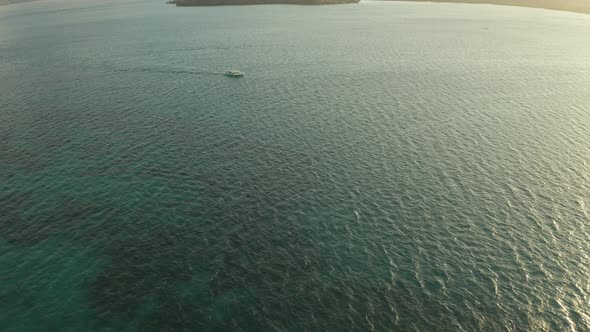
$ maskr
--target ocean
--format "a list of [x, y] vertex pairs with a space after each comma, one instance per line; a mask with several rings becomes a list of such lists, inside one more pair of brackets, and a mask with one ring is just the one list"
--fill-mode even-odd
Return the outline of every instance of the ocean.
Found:
[[[357, 5], [315, 6], [177, 7], [147, 0], [70, 1], [57, 0], [0, 7], [0, 331], [589, 331], [590, 319], [590, 16], [537, 9], [476, 5], [364, 1]], [[228, 68], [244, 71], [245, 77], [237, 79], [222, 75]]]

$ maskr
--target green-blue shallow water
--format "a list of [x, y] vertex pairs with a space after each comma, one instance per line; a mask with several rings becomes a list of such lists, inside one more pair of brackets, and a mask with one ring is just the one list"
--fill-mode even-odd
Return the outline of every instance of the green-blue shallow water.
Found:
[[[274, 6], [203, 8], [178, 8], [153, 1], [65, 2], [60, 0], [0, 7], [0, 329], [4, 331], [304, 331], [461, 331], [589, 331], [590, 319], [590, 16], [533, 9], [467, 5], [364, 2], [358, 5], [318, 7]], [[247, 73], [242, 80], [222, 76], [223, 71], [234, 68]]]

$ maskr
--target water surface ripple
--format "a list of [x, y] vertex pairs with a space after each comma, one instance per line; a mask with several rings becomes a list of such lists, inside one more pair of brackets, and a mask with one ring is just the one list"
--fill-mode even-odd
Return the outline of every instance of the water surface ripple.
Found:
[[[533, 9], [467, 5], [364, 2], [356, 6], [309, 7], [271, 6], [179, 9], [156, 2], [129, 0], [94, 4], [56, 0], [0, 8], [0, 331], [174, 331], [195, 330], [524, 331], [590, 331], [590, 164], [590, 16]], [[247, 73], [244, 79], [231, 79], [219, 74], [234, 67]]]

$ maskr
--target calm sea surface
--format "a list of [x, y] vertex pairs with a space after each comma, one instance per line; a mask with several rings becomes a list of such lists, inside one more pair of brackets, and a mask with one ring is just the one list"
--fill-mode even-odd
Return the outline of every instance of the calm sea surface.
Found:
[[[533, 9], [468, 5], [364, 2], [358, 5], [319, 7], [275, 6], [196, 8], [177, 8], [158, 1], [53, 1], [0, 7], [0, 331], [272, 331], [460, 331], [590, 331], [590, 16]], [[234, 68], [247, 73], [242, 80], [222, 76], [223, 71]]]

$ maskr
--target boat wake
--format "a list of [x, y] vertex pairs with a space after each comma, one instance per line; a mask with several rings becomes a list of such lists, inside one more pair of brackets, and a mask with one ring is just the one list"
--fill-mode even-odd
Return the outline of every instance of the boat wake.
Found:
[[215, 76], [224, 75], [224, 72], [206, 70], [200, 69], [178, 68], [164, 68], [142, 67], [136, 67], [134, 68], [112, 68], [112, 71], [117, 72], [123, 72], [128, 73], [132, 72], [139, 73], [147, 73], [170, 74], [175, 74], [198, 75], [210, 75]]

